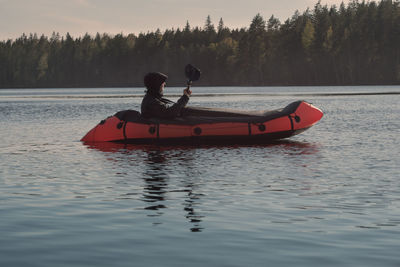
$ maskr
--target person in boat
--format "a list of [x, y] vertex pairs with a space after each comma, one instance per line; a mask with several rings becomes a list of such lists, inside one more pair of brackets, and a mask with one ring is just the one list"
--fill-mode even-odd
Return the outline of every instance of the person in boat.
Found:
[[181, 116], [182, 109], [187, 105], [191, 94], [190, 86], [183, 90], [183, 94], [176, 103], [173, 102], [163, 97], [164, 87], [165, 87], [168, 76], [162, 73], [158, 72], [151, 72], [146, 74], [144, 78], [144, 84], [147, 89], [146, 93], [142, 101], [141, 106], [141, 113], [144, 118], [155, 118], [170, 119]]

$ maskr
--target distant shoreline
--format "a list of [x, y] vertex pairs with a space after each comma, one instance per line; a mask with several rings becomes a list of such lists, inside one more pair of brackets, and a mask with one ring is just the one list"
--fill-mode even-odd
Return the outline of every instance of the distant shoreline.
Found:
[[266, 20], [259, 14], [254, 17], [249, 27], [240, 29], [228, 29], [221, 19], [216, 28], [209, 17], [203, 28], [187, 25], [182, 29], [175, 29], [128, 35], [119, 34], [112, 36], [106, 34], [88, 35], [76, 38], [69, 35], [61, 36], [55, 33], [51, 36], [24, 35], [14, 41], [0, 42], [0, 87], [5, 88], [89, 88], [94, 87], [103, 88], [143, 86], [143, 76], [149, 72], [158, 71], [168, 75], [167, 86], [185, 86], [184, 66], [191, 63], [202, 71], [200, 80], [194, 86], [343, 86], [400, 85], [400, 35], [395, 25], [400, 25], [400, 5], [398, 1], [383, 1], [353, 1], [347, 5], [333, 6], [321, 5], [319, 1], [314, 7], [301, 14], [297, 12], [288, 20], [281, 22], [273, 16]]
[[[198, 85], [200, 86], [193, 85], [192, 88], [213, 87], [351, 87], [374, 86], [400, 86], [400, 82], [399, 84], [354, 84], [332, 85], [328, 84], [320, 85], [255, 85]], [[0, 90], [26, 89], [94, 89], [98, 88], [102, 89], [113, 88], [136, 88], [145, 90], [145, 86], [75, 86], [71, 87], [55, 86], [48, 87], [0, 87]], [[187, 86], [182, 83], [182, 85], [168, 85], [168, 87], [181, 87], [183, 88]]]

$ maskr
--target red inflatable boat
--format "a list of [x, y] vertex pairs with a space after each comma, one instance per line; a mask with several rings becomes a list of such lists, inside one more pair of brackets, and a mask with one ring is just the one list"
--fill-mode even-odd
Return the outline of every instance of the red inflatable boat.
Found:
[[181, 117], [172, 120], [158, 119], [148, 119], [142, 118], [139, 112], [132, 110], [121, 111], [110, 117], [102, 121], [85, 135], [81, 140], [84, 142], [107, 142], [144, 143], [170, 143], [199, 142], [236, 143], [245, 142], [254, 143], [269, 142], [273, 140], [285, 138], [301, 133], [315, 124], [322, 118], [323, 114], [321, 110], [310, 104], [304, 101], [296, 101], [281, 109], [269, 111], [245, 112], [221, 109], [201, 108], [185, 108]]

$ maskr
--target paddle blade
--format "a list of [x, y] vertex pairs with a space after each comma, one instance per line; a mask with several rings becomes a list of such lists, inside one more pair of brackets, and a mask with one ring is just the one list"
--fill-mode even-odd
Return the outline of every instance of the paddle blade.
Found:
[[186, 78], [187, 78], [189, 82], [196, 81], [200, 78], [201, 72], [198, 68], [195, 67], [190, 64], [187, 64], [185, 68], [185, 72]]

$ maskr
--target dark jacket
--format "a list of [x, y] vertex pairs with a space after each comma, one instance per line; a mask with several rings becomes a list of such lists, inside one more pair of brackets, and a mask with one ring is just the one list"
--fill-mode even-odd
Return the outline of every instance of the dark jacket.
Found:
[[152, 118], [171, 119], [180, 116], [182, 110], [187, 104], [189, 100], [188, 96], [184, 95], [175, 103], [158, 95], [157, 96], [148, 92], [143, 99], [141, 105], [141, 113], [144, 118]]

